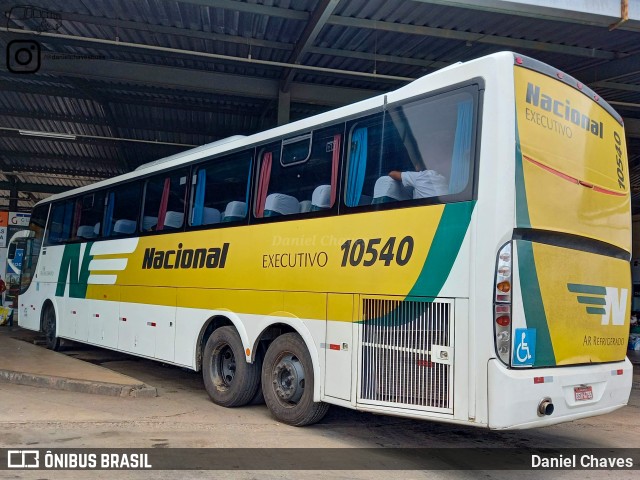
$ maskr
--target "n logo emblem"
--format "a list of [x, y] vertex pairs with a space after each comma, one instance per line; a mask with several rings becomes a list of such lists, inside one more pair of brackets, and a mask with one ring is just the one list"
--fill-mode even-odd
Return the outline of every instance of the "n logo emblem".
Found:
[[[62, 297], [65, 293], [66, 285], [68, 279], [69, 287], [69, 297], [74, 298], [85, 298], [86, 294], [89, 276], [89, 265], [92, 259], [90, 252], [93, 241], [86, 244], [83, 252], [81, 252], [81, 244], [78, 243], [65, 245], [60, 268], [56, 291], [56, 296]], [[82, 262], [79, 261], [82, 256]]]
[[628, 289], [620, 289], [613, 287], [598, 286], [581, 284], [567, 284], [567, 287], [570, 292], [578, 294], [577, 299], [578, 303], [586, 305], [586, 313], [592, 315], [601, 315], [601, 325], [624, 325], [627, 301], [628, 297]]

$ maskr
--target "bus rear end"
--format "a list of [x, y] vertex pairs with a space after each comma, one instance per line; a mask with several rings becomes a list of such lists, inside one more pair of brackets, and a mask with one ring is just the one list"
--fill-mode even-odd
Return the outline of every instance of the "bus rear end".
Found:
[[494, 307], [494, 338], [496, 357], [489, 362], [489, 427], [494, 428], [523, 428], [540, 426], [609, 412], [627, 404], [632, 382], [632, 367], [626, 356], [632, 290], [629, 259], [631, 255], [631, 207], [627, 158], [622, 121], [619, 115], [593, 92], [573, 78], [537, 61], [516, 55], [514, 66], [516, 129], [515, 227], [512, 241], [500, 247], [496, 260]]

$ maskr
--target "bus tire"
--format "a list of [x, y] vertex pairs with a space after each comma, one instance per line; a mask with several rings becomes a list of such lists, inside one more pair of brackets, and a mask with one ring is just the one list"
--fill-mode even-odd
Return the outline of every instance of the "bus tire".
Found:
[[215, 330], [208, 339], [203, 354], [203, 378], [206, 390], [213, 402], [219, 405], [227, 407], [237, 407], [245, 405], [253, 399], [260, 386], [260, 376], [261, 366], [259, 356], [253, 364], [246, 362], [243, 344], [235, 328], [231, 326], [224, 326]]
[[314, 382], [314, 374], [311, 358], [303, 339], [296, 333], [287, 333], [276, 338], [270, 345], [263, 361], [262, 378], [262, 386], [265, 402], [275, 418], [284, 423], [295, 426], [309, 425], [320, 421], [328, 411], [329, 405], [324, 402], [313, 402]]
[[43, 322], [43, 330], [45, 337], [46, 347], [51, 350], [56, 351], [60, 350], [60, 338], [56, 334], [56, 317], [54, 308], [52, 305], [48, 305], [45, 309], [44, 313]]

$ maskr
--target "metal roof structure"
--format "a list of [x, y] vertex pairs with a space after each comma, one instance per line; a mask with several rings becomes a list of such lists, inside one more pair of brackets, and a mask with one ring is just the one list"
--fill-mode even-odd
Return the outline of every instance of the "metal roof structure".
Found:
[[513, 50], [555, 66], [590, 86], [621, 113], [625, 120], [630, 163], [634, 210], [640, 211], [640, 0], [606, 2], [533, 0], [143, 0], [127, 2], [116, 0], [29, 0], [28, 5], [0, 0], [5, 24], [0, 26], [0, 46], [7, 52], [0, 73], [0, 210], [12, 205], [24, 210], [48, 195], [130, 171], [141, 165], [227, 136], [249, 134], [388, 91], [444, 66], [503, 50]]

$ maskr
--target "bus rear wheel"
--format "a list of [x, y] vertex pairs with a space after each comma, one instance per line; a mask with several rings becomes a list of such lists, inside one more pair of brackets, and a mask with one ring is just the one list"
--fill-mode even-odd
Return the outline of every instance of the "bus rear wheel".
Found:
[[246, 362], [243, 345], [239, 335], [234, 327], [225, 326], [219, 328], [212, 333], [205, 346], [203, 357], [203, 378], [206, 390], [213, 402], [219, 405], [227, 407], [239, 407], [247, 404], [255, 397], [260, 385], [260, 376], [261, 366], [260, 357], [252, 364]]
[[45, 309], [44, 313], [43, 324], [43, 331], [45, 335], [45, 339], [47, 348], [54, 351], [58, 351], [60, 348], [60, 338], [56, 334], [56, 318], [55, 311], [52, 305], [48, 305]]
[[314, 383], [314, 374], [311, 358], [303, 339], [297, 333], [287, 333], [276, 338], [271, 344], [268, 349], [263, 362], [262, 379], [262, 386], [265, 402], [275, 418], [284, 423], [295, 426], [302, 426], [312, 424], [321, 420], [328, 411], [329, 405], [325, 403], [313, 401]]

